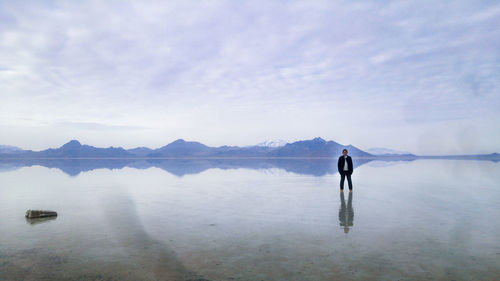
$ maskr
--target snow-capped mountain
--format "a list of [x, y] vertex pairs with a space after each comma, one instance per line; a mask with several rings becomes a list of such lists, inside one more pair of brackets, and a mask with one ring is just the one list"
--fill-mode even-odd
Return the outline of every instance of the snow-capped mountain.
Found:
[[284, 146], [289, 142], [287, 142], [284, 140], [279, 139], [277, 140], [267, 140], [263, 142], [257, 144], [256, 146], [273, 147], [279, 147]]

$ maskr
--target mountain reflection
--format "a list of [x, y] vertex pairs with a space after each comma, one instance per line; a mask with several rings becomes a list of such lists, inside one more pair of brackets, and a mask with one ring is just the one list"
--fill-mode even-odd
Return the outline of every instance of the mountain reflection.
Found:
[[[197, 174], [209, 169], [217, 168], [222, 170], [243, 168], [250, 169], [267, 169], [276, 168], [299, 174], [317, 176], [321, 176], [337, 173], [337, 160], [324, 158], [320, 159], [301, 159], [253, 158], [233, 158], [203, 159], [198, 159], [4, 159], [0, 160], [0, 172], [5, 171], [10, 171], [24, 167], [28, 167], [37, 165], [49, 168], [56, 168], [71, 176], [76, 176], [82, 172], [91, 171], [97, 169], [121, 169], [125, 167], [129, 167], [138, 169], [159, 168], [177, 176], [182, 176], [192, 174]], [[373, 160], [374, 159], [354, 159], [354, 166], [355, 168]]]

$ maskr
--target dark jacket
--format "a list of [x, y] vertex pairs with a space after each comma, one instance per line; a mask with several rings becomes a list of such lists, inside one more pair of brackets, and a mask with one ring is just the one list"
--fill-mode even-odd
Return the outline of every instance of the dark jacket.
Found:
[[[343, 155], [339, 157], [338, 162], [338, 169], [339, 173], [342, 173], [344, 168], [344, 157]], [[348, 173], [351, 174], [353, 173], [353, 165], [352, 158], [349, 156], [347, 156], [346, 161], [347, 159], [348, 167]]]

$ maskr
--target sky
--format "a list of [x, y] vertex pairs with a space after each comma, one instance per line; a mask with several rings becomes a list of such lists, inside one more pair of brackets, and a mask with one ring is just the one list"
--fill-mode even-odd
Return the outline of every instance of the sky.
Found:
[[201, 142], [210, 146], [231, 145], [251, 145], [267, 140], [279, 139], [294, 141], [318, 137], [362, 148], [383, 147], [426, 155], [500, 152], [500, 3], [496, 1], [174, 1], [0, 1], [0, 143], [37, 150], [60, 146], [72, 139], [98, 147], [120, 146], [127, 148], [142, 146], [157, 148], [179, 138]]

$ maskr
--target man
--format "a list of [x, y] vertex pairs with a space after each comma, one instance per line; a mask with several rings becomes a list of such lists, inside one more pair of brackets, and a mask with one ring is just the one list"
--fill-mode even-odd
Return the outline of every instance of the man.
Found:
[[343, 155], [339, 157], [338, 162], [338, 169], [339, 173], [341, 176], [340, 187], [340, 191], [343, 192], [344, 184], [345, 177], [347, 176], [348, 184], [350, 192], [352, 192], [352, 185], [351, 176], [353, 172], [353, 167], [352, 158], [346, 154], [348, 153], [347, 149], [343, 149], [342, 153]]

